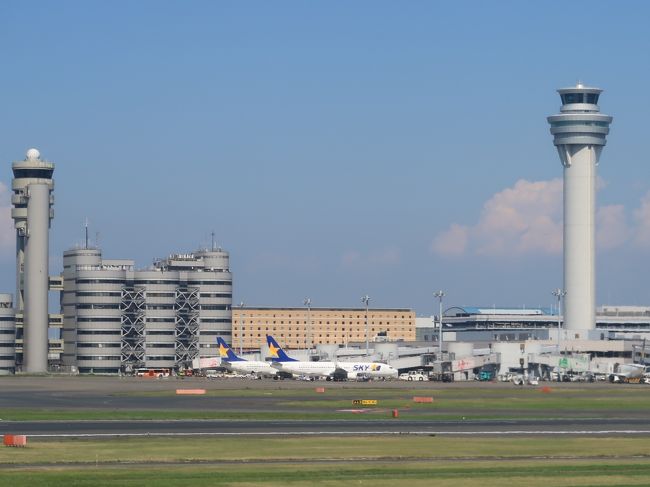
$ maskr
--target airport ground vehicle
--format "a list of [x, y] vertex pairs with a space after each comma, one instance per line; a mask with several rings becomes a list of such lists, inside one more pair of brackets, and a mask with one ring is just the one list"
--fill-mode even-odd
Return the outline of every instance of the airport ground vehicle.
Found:
[[475, 376], [476, 380], [481, 381], [488, 381], [493, 380], [494, 376], [493, 372], [484, 370], [482, 370]]
[[424, 372], [418, 371], [409, 371], [409, 372], [398, 375], [400, 380], [414, 381], [428, 381], [429, 379], [428, 374], [427, 376]]
[[134, 375], [139, 377], [160, 378], [169, 377], [171, 374], [171, 370], [167, 368], [151, 369], [140, 368], [135, 370]]
[[511, 380], [513, 384], [522, 386], [527, 384], [528, 385], [539, 385], [539, 381], [537, 377], [531, 375], [525, 374], [517, 374], [513, 375]]

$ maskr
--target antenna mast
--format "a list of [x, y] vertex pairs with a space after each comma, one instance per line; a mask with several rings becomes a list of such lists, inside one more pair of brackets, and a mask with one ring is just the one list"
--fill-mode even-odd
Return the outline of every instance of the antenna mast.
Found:
[[88, 219], [86, 216], [85, 221], [85, 249], [88, 249], [89, 242], [88, 231]]

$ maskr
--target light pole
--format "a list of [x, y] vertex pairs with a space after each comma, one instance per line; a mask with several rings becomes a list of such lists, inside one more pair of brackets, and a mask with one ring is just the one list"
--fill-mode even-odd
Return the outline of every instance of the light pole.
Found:
[[361, 299], [361, 300], [365, 305], [365, 324], [366, 352], [366, 356], [369, 356], [369, 337], [368, 314], [368, 307], [370, 299], [369, 295], [364, 295]]
[[439, 352], [440, 360], [442, 363], [443, 343], [443, 334], [442, 311], [442, 301], [445, 294], [442, 290], [440, 290], [434, 293], [434, 297], [438, 298], [439, 302]]
[[244, 303], [242, 300], [239, 304], [240, 310], [239, 331], [239, 354], [242, 355], [243, 351], [243, 330], [244, 312], [243, 314]]
[[558, 354], [562, 353], [561, 352], [561, 345], [560, 347], [562, 330], [561, 321], [561, 315], [562, 317], [561, 306], [562, 298], [568, 294], [566, 290], [559, 288], [552, 291], [552, 295], [556, 296], [558, 303], [557, 321], [558, 323], [558, 344], [557, 342]]
[[304, 299], [303, 303], [307, 308], [307, 317], [306, 338], [306, 342], [305, 344], [310, 356], [311, 354], [311, 346], [312, 342], [311, 337], [311, 319], [310, 315], [311, 307], [311, 299], [308, 297]]

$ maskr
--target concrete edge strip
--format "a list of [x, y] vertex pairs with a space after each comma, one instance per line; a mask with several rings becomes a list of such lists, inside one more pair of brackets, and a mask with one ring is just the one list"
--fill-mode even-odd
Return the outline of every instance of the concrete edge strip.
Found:
[[138, 437], [205, 436], [336, 436], [392, 435], [412, 435], [416, 436], [429, 435], [470, 436], [474, 435], [479, 436], [487, 435], [491, 436], [502, 435], [508, 436], [523, 435], [650, 435], [650, 430], [556, 430], [542, 430], [536, 431], [515, 430], [511, 431], [463, 431], [459, 432], [447, 431], [423, 431], [419, 432], [373, 431], [360, 432], [340, 431], [325, 432], [321, 431], [289, 432], [192, 432], [142, 433], [90, 433], [76, 434], [72, 433], [60, 434], [28, 434], [27, 437], [40, 438], [74, 438], [79, 437], [100, 438]]

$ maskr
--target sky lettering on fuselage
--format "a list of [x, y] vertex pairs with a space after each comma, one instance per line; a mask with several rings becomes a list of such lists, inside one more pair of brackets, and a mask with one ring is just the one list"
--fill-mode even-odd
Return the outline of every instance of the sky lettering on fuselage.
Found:
[[353, 367], [353, 371], [358, 372], [364, 372], [370, 370], [374, 371], [378, 371], [381, 369], [381, 365], [369, 364], [355, 364]]

